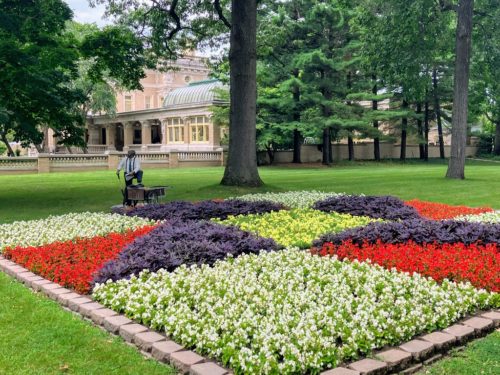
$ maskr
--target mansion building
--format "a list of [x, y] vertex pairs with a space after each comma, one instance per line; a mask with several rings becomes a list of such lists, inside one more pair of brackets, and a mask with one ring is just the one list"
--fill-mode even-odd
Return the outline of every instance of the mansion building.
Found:
[[[111, 151], [127, 151], [132, 149], [144, 152], [193, 151], [212, 151], [220, 148], [220, 141], [224, 131], [212, 122], [212, 106], [228, 104], [221, 99], [217, 89], [225, 88], [220, 81], [208, 79], [210, 71], [203, 59], [192, 55], [187, 55], [169, 64], [173, 69], [163, 72], [152, 70], [146, 71], [146, 77], [140, 81], [144, 89], [117, 93], [117, 110], [115, 115], [92, 115], [87, 118], [86, 139], [88, 153], [95, 154]], [[49, 129], [46, 134], [45, 152], [66, 152], [65, 147], [58, 146]]]

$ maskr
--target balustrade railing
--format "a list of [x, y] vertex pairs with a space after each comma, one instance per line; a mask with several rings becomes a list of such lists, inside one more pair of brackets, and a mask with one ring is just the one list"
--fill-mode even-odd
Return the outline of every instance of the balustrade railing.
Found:
[[[117, 168], [119, 161], [127, 154], [120, 152], [111, 152], [104, 154], [40, 154], [36, 157], [8, 157], [0, 158], [0, 174], [3, 172], [33, 172], [46, 173], [56, 171], [87, 169], [107, 169], [112, 170]], [[167, 152], [153, 152], [138, 152], [137, 155], [145, 168], [149, 167], [156, 168], [176, 168], [183, 165], [195, 165], [190, 162], [201, 162], [201, 165], [212, 165], [216, 166], [221, 165], [223, 159], [223, 155], [222, 151], [211, 151], [179, 152], [175, 151]]]
[[38, 165], [37, 158], [25, 157], [5, 157], [0, 159], [0, 171], [37, 171]]
[[108, 166], [108, 155], [83, 154], [77, 155], [51, 155], [49, 158], [49, 163], [50, 167], [63, 168], [68, 167], [72, 168], [77, 167], [90, 167], [95, 166], [97, 167]]
[[178, 157], [179, 161], [220, 161], [223, 154], [219, 151], [206, 151], [204, 152], [198, 151], [196, 152], [180, 152], [178, 153]]

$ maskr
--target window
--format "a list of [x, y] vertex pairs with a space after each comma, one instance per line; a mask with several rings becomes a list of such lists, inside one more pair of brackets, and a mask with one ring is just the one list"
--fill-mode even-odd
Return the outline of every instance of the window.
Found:
[[191, 77], [187, 75], [187, 76], [184, 77], [185, 82], [188, 83], [191, 81]]
[[145, 96], [145, 109], [150, 109], [151, 107], [151, 97], [149, 96]]
[[125, 95], [124, 100], [124, 110], [127, 111], [132, 111], [132, 96], [130, 95]]
[[162, 107], [163, 106], [164, 98], [163, 96], [160, 96], [159, 103], [159, 107]]
[[184, 125], [181, 119], [179, 118], [170, 118], [166, 120], [168, 132], [168, 143], [184, 143]]
[[209, 141], [209, 134], [208, 136], [209, 128], [209, 121], [208, 117], [204, 116], [197, 116], [191, 118], [190, 124], [191, 134], [191, 142], [196, 143], [205, 143]]

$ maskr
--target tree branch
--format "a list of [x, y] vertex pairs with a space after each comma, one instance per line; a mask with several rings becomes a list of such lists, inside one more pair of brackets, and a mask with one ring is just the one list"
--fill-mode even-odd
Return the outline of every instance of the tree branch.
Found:
[[442, 12], [443, 11], [456, 11], [457, 9], [457, 5], [455, 5], [451, 2], [448, 0], [438, 0], [438, 4]]
[[488, 120], [494, 124], [496, 124], [496, 123], [493, 118], [493, 117], [490, 116], [486, 110], [484, 114]]
[[227, 28], [231, 29], [231, 24], [224, 15], [223, 12], [223, 10], [220, 3], [220, 0], [214, 0], [214, 7], [217, 13], [219, 18]]

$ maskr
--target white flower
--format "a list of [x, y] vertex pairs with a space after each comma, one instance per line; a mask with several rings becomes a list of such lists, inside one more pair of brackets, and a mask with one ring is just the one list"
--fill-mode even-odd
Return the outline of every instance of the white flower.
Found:
[[259, 201], [269, 201], [283, 205], [290, 208], [311, 208], [315, 202], [332, 197], [346, 196], [345, 193], [322, 192], [313, 190], [311, 191], [295, 191], [275, 193], [271, 192], [256, 194], [250, 194], [229, 198], [254, 202]]
[[188, 267], [182, 266], [172, 273], [161, 270], [155, 273], [145, 272], [131, 279], [95, 285], [93, 297], [107, 306], [164, 332], [176, 341], [203, 354], [216, 358], [239, 373], [257, 374], [280, 373], [315, 373], [376, 348], [400, 343], [419, 333], [445, 327], [471, 311], [498, 303], [498, 296], [472, 287], [469, 283], [437, 282], [416, 274], [412, 276], [365, 263], [341, 261], [334, 258], [313, 256], [296, 248], [282, 251], [241, 256], [230, 260], [217, 262], [214, 266]]
[[4, 224], [0, 225], [0, 251], [6, 247], [23, 246], [39, 246], [58, 241], [64, 241], [71, 240], [78, 237], [83, 238], [88, 238], [101, 235], [105, 235], [112, 232], [124, 232], [131, 229], [135, 229], [155, 222], [137, 217], [131, 217], [115, 214], [83, 212], [85, 213], [74, 213], [57, 216], [49, 216], [47, 219], [26, 221], [19, 221], [9, 224]]

